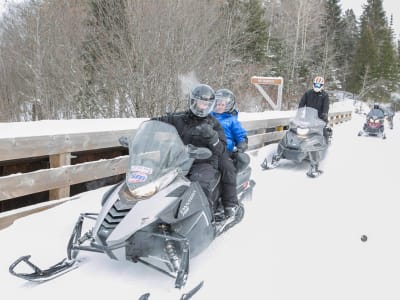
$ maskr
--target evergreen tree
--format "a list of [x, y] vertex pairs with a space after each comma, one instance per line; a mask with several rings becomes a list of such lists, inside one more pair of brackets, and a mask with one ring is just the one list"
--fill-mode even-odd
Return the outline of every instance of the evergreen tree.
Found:
[[341, 35], [342, 41], [342, 47], [340, 51], [341, 52], [340, 56], [342, 60], [342, 67], [340, 68], [341, 74], [340, 78], [343, 85], [343, 89], [346, 90], [348, 89], [348, 85], [347, 81], [350, 76], [351, 72], [351, 66], [353, 62], [355, 54], [357, 42], [359, 38], [359, 32], [357, 20], [353, 10], [350, 9], [345, 11], [343, 18], [343, 31]]
[[343, 58], [345, 55], [341, 51], [343, 47], [343, 37], [342, 35], [345, 25], [341, 17], [341, 9], [339, 5], [339, 0], [327, 0], [326, 5], [326, 14], [323, 26], [323, 30], [325, 30], [326, 42], [332, 43], [332, 48], [334, 53], [335, 59], [336, 64], [339, 66], [343, 64]]
[[342, 35], [344, 28], [344, 24], [341, 15], [341, 9], [339, 5], [339, 0], [324, 0], [325, 9], [323, 11], [323, 17], [321, 20], [320, 35], [315, 37], [320, 41], [314, 46], [314, 69], [319, 70], [319, 73], [327, 78], [329, 78], [331, 83], [330, 87], [335, 88], [334, 83], [339, 83], [339, 79], [337, 75], [342, 72], [338, 69], [344, 65], [344, 54], [342, 50], [344, 41]]
[[235, 35], [232, 47], [233, 52], [240, 56], [243, 60], [250, 62], [264, 62], [266, 58], [266, 52], [268, 39], [267, 24], [264, 18], [265, 12], [261, 0], [251, 0], [247, 1], [232, 0], [228, 1], [231, 6], [235, 6], [239, 8], [240, 14], [238, 17], [245, 19], [244, 24], [244, 28]]
[[395, 53], [392, 34], [387, 22], [384, 10], [383, 9], [381, 0], [368, 0], [361, 17], [361, 34], [357, 46], [356, 53], [353, 64], [351, 81], [349, 86], [353, 92], [360, 93], [368, 98], [373, 98], [374, 101], [388, 99], [393, 88], [393, 81], [396, 76], [396, 64]]

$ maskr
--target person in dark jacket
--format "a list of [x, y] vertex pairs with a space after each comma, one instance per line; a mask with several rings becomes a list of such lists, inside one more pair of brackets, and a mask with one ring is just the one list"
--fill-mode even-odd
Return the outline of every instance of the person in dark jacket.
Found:
[[313, 82], [313, 88], [305, 92], [300, 101], [298, 106], [299, 108], [304, 107], [310, 107], [315, 108], [318, 112], [318, 117], [322, 120], [328, 123], [329, 103], [329, 96], [324, 90], [324, 86], [325, 82], [323, 77], [317, 76]]
[[324, 135], [328, 140], [332, 135], [332, 129], [327, 126], [329, 121], [328, 119], [329, 107], [329, 95], [324, 91], [324, 87], [325, 81], [323, 77], [318, 76], [313, 79], [313, 87], [305, 92], [300, 101], [298, 106], [299, 108], [304, 107], [310, 107], [315, 108], [318, 112], [318, 117], [326, 123], [324, 130]]
[[[233, 220], [239, 207], [236, 188], [236, 170], [226, 148], [226, 138], [224, 130], [218, 121], [210, 114], [215, 105], [215, 94], [213, 89], [209, 85], [201, 84], [194, 87], [190, 94], [190, 105], [189, 110], [183, 112], [173, 113], [151, 119], [162, 121], [173, 125], [177, 130], [184, 144], [191, 144], [198, 147], [207, 147], [212, 151], [212, 155], [209, 159], [201, 160], [195, 160], [188, 175], [189, 179], [193, 181], [198, 181], [209, 199], [211, 199], [211, 193], [213, 186], [221, 171], [222, 195], [222, 204], [224, 208], [225, 219]], [[216, 208], [214, 203], [210, 203]]]
[[218, 120], [224, 129], [227, 141], [227, 150], [232, 153], [236, 150], [240, 152], [245, 152], [248, 147], [248, 143], [247, 132], [242, 126], [242, 125], [238, 119], [238, 112], [235, 108], [235, 104], [236, 98], [232, 91], [225, 89], [221, 89], [215, 92], [216, 104], [214, 110], [211, 114]]

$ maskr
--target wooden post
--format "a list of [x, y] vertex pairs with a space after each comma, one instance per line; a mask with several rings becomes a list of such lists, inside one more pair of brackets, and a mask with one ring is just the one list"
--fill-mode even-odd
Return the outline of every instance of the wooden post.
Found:
[[[70, 153], [60, 153], [62, 154], [50, 155], [49, 158], [50, 164], [50, 168], [57, 168], [63, 166], [70, 165], [71, 161], [71, 157]], [[49, 191], [49, 200], [55, 200], [67, 197], [71, 196], [70, 195], [70, 186], [68, 182], [67, 183], [64, 187], [63, 187]]]

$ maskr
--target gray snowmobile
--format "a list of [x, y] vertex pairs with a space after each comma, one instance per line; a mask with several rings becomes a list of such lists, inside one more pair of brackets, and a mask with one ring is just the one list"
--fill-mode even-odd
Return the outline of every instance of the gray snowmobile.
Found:
[[277, 152], [272, 156], [272, 160], [270, 163], [266, 157], [261, 166], [264, 170], [276, 168], [279, 164], [279, 160], [283, 158], [289, 160], [299, 163], [307, 159], [310, 163], [310, 167], [306, 175], [313, 178], [319, 176], [322, 172], [319, 168], [319, 163], [324, 157], [329, 144], [330, 143], [331, 133], [324, 135], [325, 122], [318, 118], [318, 113], [316, 109], [309, 107], [302, 107], [297, 110], [295, 118], [290, 121], [288, 130], [285, 135], [278, 144]]
[[[103, 196], [100, 213], [82, 213], [78, 218], [67, 246], [67, 258], [46, 270], [42, 270], [31, 262], [29, 255], [18, 258], [9, 268], [11, 274], [30, 281], [45, 281], [61, 275], [76, 267], [79, 263], [78, 254], [82, 251], [105, 253], [110, 259], [142, 263], [175, 279], [175, 288], [181, 288], [185, 285], [189, 271], [189, 259], [205, 250], [215, 238], [239, 222], [243, 219], [244, 212], [243, 201], [252, 196], [254, 181], [250, 179], [251, 169], [247, 163], [238, 170], [237, 181], [238, 197], [241, 205], [232, 221], [217, 216], [218, 206], [221, 196], [220, 177], [213, 184], [212, 199], [208, 199], [198, 182], [192, 182], [186, 177], [195, 159], [205, 159], [211, 156], [211, 150], [183, 144], [176, 130], [172, 125], [158, 121], [152, 120], [142, 123], [132, 140], [125, 138], [120, 139], [121, 144], [129, 146], [129, 166], [124, 181], [111, 187]], [[22, 261], [34, 271], [31, 273], [22, 273], [17, 271], [18, 266]], [[87, 220], [95, 224], [90, 230], [82, 234], [83, 223]]]

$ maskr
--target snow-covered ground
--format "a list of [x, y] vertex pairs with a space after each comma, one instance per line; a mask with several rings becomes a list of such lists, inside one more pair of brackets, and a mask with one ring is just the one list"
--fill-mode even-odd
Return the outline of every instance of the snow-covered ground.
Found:
[[[356, 136], [366, 117], [354, 113], [351, 121], [335, 126], [333, 140], [321, 168], [324, 172], [319, 178], [311, 179], [306, 176], [307, 164], [298, 164], [283, 160], [277, 169], [264, 171], [259, 166], [265, 156], [270, 156], [276, 150], [276, 143], [251, 152], [252, 176], [256, 183], [252, 201], [245, 203], [246, 215], [241, 223], [215, 241], [202, 253], [191, 260], [189, 279], [185, 287], [180, 291], [173, 288], [174, 280], [140, 264], [115, 261], [101, 254], [81, 252], [79, 257], [84, 260], [80, 267], [47, 283], [33, 284], [12, 276], [8, 272], [9, 265], [21, 255], [32, 254], [31, 260], [40, 266], [48, 267], [66, 256], [66, 244], [80, 212], [98, 212], [100, 208], [100, 198], [107, 187], [85, 193], [51, 209], [19, 219], [12, 225], [0, 231], [0, 282], [2, 299], [85, 299], [138, 299], [143, 293], [150, 292], [150, 300], [178, 300], [182, 294], [204, 279], [204, 286], [192, 299], [266, 299], [283, 300], [394, 299], [400, 299], [400, 205], [398, 197], [398, 182], [397, 169], [400, 164], [400, 119], [395, 115], [393, 130], [386, 129], [387, 139]], [[359, 239], [363, 235], [367, 235], [368, 239], [365, 243]]]

